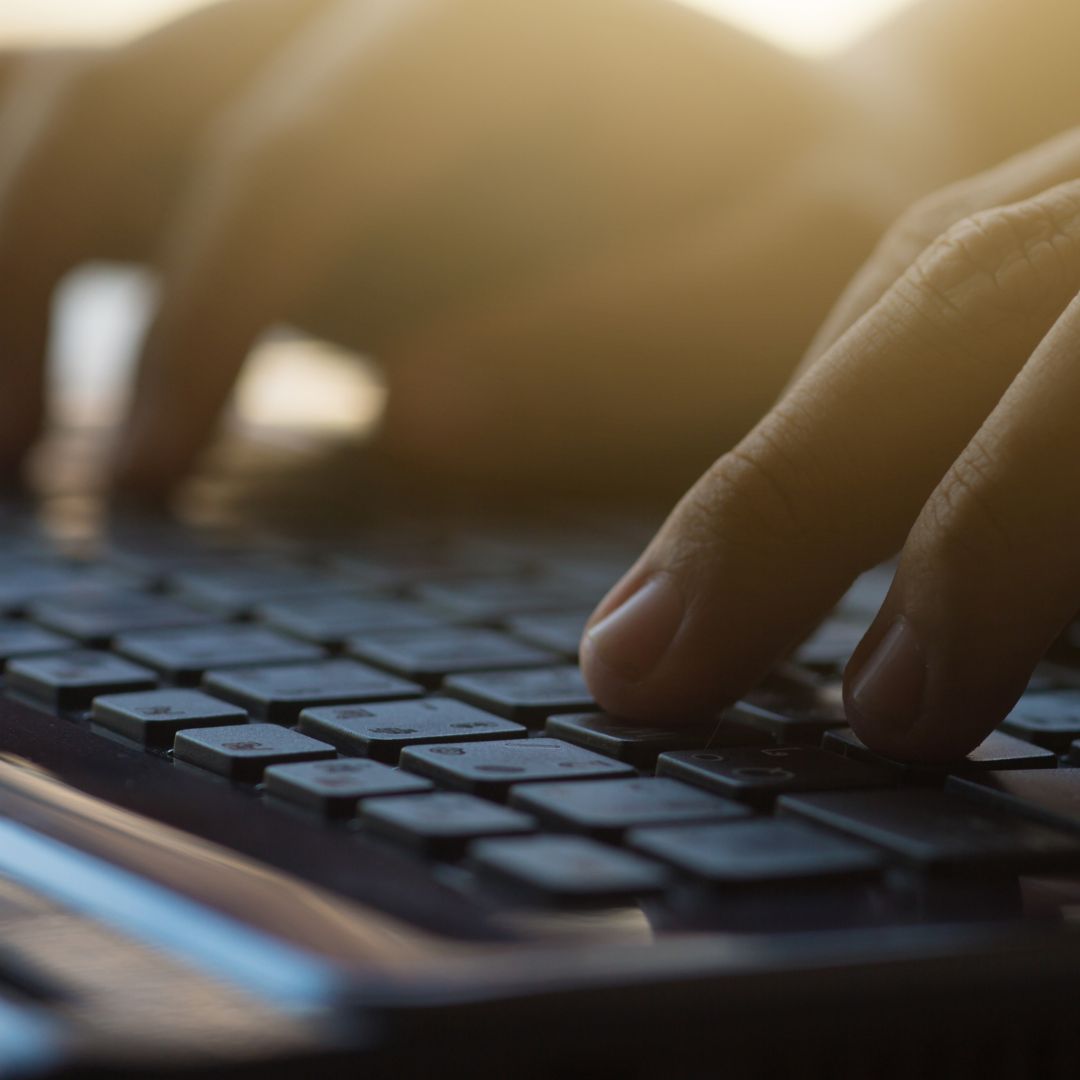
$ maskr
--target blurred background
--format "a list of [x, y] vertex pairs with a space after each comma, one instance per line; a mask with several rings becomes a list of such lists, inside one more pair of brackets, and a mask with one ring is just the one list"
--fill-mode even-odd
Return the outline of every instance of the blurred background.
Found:
[[[377, 425], [387, 395], [375, 367], [339, 348], [284, 332], [269, 337], [249, 363], [228, 415], [228, 429], [258, 441], [289, 444], [291, 452], [312, 450], [338, 439], [344, 442], [370, 433]], [[137, 344], [153, 301], [153, 282], [134, 267], [95, 267], [73, 273], [58, 294], [52, 355], [53, 415], [61, 428], [84, 433], [104, 430], [117, 419], [124, 407]], [[688, 4], [805, 56], [824, 57], [839, 51], [914, 0], [671, 0]], [[212, 0], [0, 0], [0, 45], [105, 43], [143, 32], [161, 22]]]

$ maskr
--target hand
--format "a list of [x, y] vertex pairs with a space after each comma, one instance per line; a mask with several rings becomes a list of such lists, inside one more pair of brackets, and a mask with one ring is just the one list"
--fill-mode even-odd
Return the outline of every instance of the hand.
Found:
[[[160, 272], [163, 299], [142, 360], [136, 400], [120, 453], [119, 476], [127, 487], [157, 492], [182, 476], [207, 438], [251, 343], [271, 323], [288, 320], [379, 355], [392, 386], [385, 439], [399, 457], [469, 475], [495, 469], [523, 483], [544, 469], [578, 477], [605, 462], [608, 475], [700, 467], [719, 436], [714, 401], [724, 391], [728, 431], [739, 434], [783, 383], [794, 351], [904, 193], [864, 194], [867, 165], [843, 167], [861, 143], [836, 116], [821, 73], [664, 0], [233, 0], [120, 49], [30, 67], [0, 121], [0, 279], [17, 283], [0, 302], [5, 394], [0, 406], [0, 461], [12, 462], [41, 426], [41, 360], [49, 298], [59, 276], [79, 260], [102, 255], [145, 258]], [[776, 256], [794, 232], [814, 254], [815, 274]], [[643, 468], [626, 470], [626, 442], [636, 445]], [[732, 380], [729, 368], [752, 351], [755, 361]], [[678, 357], [678, 377], [655, 363], [662, 355]], [[895, 160], [870, 167], [898, 176]]]
[[638, 562], [600, 605], [583, 640], [583, 670], [604, 708], [628, 716], [673, 719], [714, 709], [741, 696], [827, 612], [858, 573], [903, 548], [893, 587], [845, 672], [845, 700], [852, 726], [869, 746], [894, 757], [944, 761], [972, 750], [1008, 713], [1047, 647], [1080, 608], [1080, 425], [1080, 130], [919, 205], [886, 239], [830, 317], [797, 381], [747, 437], [714, 465], [683, 499]]

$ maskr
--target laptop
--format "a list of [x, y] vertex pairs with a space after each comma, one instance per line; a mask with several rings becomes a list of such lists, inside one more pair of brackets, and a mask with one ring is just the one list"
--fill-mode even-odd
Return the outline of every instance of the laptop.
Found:
[[266, 528], [234, 516], [211, 524], [139, 519], [88, 529], [83, 504], [56, 499], [46, 515], [8, 507], [0, 534], [0, 1075], [5, 1076], [458, 1076], [992, 1077], [1080, 1075], [1074, 1004], [1080, 984], [1080, 667], [1066, 634], [1009, 717], [967, 760], [922, 769], [872, 754], [846, 726], [839, 692], [841, 669], [889, 585], [888, 566], [863, 575], [819, 629], [746, 698], [702, 723], [658, 729], [598, 712], [575, 664], [586, 614], [636, 552], [652, 523], [612, 511], [450, 515], [419, 505], [339, 528]]

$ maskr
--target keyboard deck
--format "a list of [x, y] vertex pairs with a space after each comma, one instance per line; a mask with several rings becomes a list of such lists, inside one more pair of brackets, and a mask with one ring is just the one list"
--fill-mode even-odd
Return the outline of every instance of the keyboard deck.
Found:
[[[112, 543], [76, 558], [17, 531], [0, 544], [0, 648], [5, 694], [33, 709], [46, 733], [60, 720], [107, 746], [125, 748], [133, 798], [183, 774], [183, 797], [225, 807], [218, 842], [244, 847], [243, 821], [262, 837], [259, 857], [273, 857], [276, 832], [281, 863], [334, 890], [351, 891], [332, 864], [352, 865], [360, 844], [394, 854], [390, 862], [484, 912], [639, 911], [654, 933], [691, 930], [772, 931], [1033, 917], [1023, 884], [1038, 876], [1080, 875], [1080, 674], [1066, 664], [1045, 665], [1003, 726], [967, 759], [946, 767], [917, 768], [872, 754], [845, 726], [839, 676], [889, 579], [881, 570], [859, 580], [832, 617], [749, 697], [707, 720], [663, 729], [599, 713], [575, 664], [576, 645], [589, 610], [626, 565], [633, 547], [612, 536], [517, 543], [489, 537], [356, 541], [283, 549], [207, 541], [179, 531]], [[320, 859], [297, 860], [307, 844]]]

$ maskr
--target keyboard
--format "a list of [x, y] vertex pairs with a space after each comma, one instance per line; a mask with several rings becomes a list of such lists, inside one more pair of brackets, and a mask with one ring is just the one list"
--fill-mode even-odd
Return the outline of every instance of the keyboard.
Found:
[[[887, 566], [861, 577], [827, 620], [754, 691], [712, 716], [665, 728], [605, 714], [592, 701], [576, 664], [577, 643], [590, 610], [632, 558], [642, 531], [619, 524], [590, 532], [481, 528], [418, 534], [407, 529], [308, 542], [199, 533], [176, 525], [114, 535], [72, 548], [20, 524], [0, 539], [0, 652], [5, 700], [0, 753], [33, 763], [83, 793], [186, 833], [447, 942], [530, 943], [803, 940], [806, 934], [861, 934], [884, 951], [893, 933], [1039, 925], [1049, 918], [1041, 881], [1080, 882], [1080, 668], [1065, 643], [1047, 660], [1000, 729], [964, 760], [930, 768], [889, 760], [867, 749], [846, 725], [840, 695], [841, 670], [890, 582]], [[1066, 891], [1051, 918], [1066, 918], [1075, 899]]]

